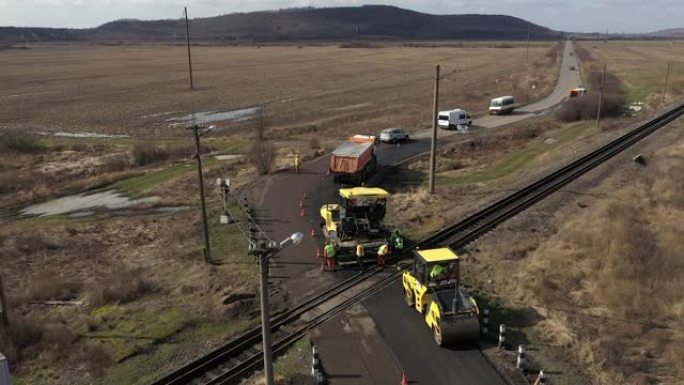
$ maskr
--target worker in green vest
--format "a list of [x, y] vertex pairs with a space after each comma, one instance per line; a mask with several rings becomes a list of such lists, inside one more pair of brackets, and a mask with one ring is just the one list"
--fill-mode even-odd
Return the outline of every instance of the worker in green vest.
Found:
[[336, 252], [334, 244], [331, 240], [326, 245], [324, 249], [325, 256], [326, 260], [326, 264], [329, 271], [333, 271], [334, 270], [335, 262], [335, 256]]
[[432, 268], [430, 272], [430, 277], [433, 281], [437, 281], [443, 279], [445, 276], [446, 271], [444, 267], [443, 266], [439, 264], [435, 264]]
[[402, 237], [398, 229], [395, 229], [392, 234], [391, 238], [392, 238], [393, 251], [399, 253], [403, 250], [404, 242]]

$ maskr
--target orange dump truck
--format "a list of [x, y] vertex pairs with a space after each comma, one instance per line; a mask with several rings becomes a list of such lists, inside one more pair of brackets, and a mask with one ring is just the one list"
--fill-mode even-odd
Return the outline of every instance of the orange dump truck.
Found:
[[377, 165], [377, 161], [375, 151], [375, 143], [376, 139], [374, 136], [356, 135], [351, 137], [345, 142], [335, 149], [330, 157], [329, 170], [333, 177], [335, 183], [348, 183], [358, 185], [363, 185], [368, 175], [374, 170]]

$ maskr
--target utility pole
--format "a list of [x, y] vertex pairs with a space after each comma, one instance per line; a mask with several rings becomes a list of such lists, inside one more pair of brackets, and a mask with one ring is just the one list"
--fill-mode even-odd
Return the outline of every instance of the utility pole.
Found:
[[3, 330], [7, 331], [9, 327], [9, 320], [7, 303], [5, 297], [4, 292], [4, 288], [2, 280], [2, 276], [0, 274], [0, 299], [1, 315], [1, 319], [3, 327]]
[[429, 186], [429, 190], [430, 194], [434, 194], [435, 190], [435, 179], [436, 157], [437, 126], [438, 114], [439, 85], [440, 75], [440, 67], [438, 64], [436, 67], [435, 79], [433, 113], [432, 129], [431, 150], [430, 165]]
[[201, 199], [201, 205], [204, 234], [204, 240], [205, 246], [203, 251], [204, 257], [206, 263], [212, 263], [213, 261], [211, 255], [208, 225], [204, 192], [203, 176], [201, 154], [199, 128], [202, 128], [193, 122], [192, 128], [194, 137], [196, 153], [195, 156], [197, 160], [200, 197]]
[[529, 61], [529, 54], [530, 36], [530, 27], [528, 24], [527, 31], [527, 37], [526, 54], [526, 61]]
[[190, 82], [190, 89], [192, 90], [194, 89], [193, 78], [192, 64], [191, 55], [190, 41], [189, 30], [189, 26], [187, 8], [188, 7], [184, 7], [185, 24], [186, 30], [187, 53], [188, 53], [189, 76]]
[[602, 110], [603, 102], [605, 79], [606, 73], [606, 69], [607, 65], [604, 63], [602, 78], [601, 77], [600, 93], [598, 103], [597, 115], [597, 119], [596, 124], [597, 128], [600, 128], [600, 122]]
[[355, 28], [355, 40], [357, 44], [359, 41], [359, 28], [357, 25]]
[[274, 385], [274, 378], [271, 347], [271, 337], [268, 300], [268, 262], [272, 254], [271, 252], [266, 251], [262, 251], [258, 254], [260, 269], [260, 289], [261, 311], [262, 332], [263, 346], [264, 366], [266, 385]]
[[668, 63], [667, 70], [663, 92], [662, 99], [663, 103], [665, 103], [666, 95], [668, 84], [671, 66], [671, 63]]

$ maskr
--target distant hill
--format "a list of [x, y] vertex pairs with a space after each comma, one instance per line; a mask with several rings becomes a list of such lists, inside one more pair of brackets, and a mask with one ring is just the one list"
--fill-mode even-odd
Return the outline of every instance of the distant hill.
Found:
[[[272, 41], [333, 40], [342, 41], [353, 40], [357, 26], [361, 39], [368, 40], [518, 40], [527, 38], [528, 30], [532, 39], [560, 39], [563, 34], [515, 17], [499, 15], [432, 15], [389, 6], [369, 5], [358, 7], [317, 8], [304, 8], [231, 14], [191, 20], [191, 35], [195, 41], [233, 42], [238, 41]], [[92, 29], [61, 29], [0, 27], [0, 41], [9, 42], [80, 41], [144, 41], [179, 42], [185, 39], [184, 21], [180, 19], [151, 21], [131, 20], [114, 21]]]
[[669, 29], [653, 32], [647, 35], [654, 37], [660, 38], [683, 39], [684, 37], [684, 28], [672, 28], [674, 29]]

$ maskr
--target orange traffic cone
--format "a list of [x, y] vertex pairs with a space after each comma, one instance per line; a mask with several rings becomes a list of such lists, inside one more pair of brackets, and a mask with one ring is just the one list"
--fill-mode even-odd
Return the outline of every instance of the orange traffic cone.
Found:
[[311, 237], [313, 238], [317, 237], [316, 236], [315, 228], [312, 228], [310, 234]]
[[306, 216], [306, 211], [304, 207], [302, 207], [300, 212], [300, 216], [302, 217]]
[[405, 372], [402, 371], [402, 376], [400, 385], [409, 385], [410, 383], [409, 379]]

